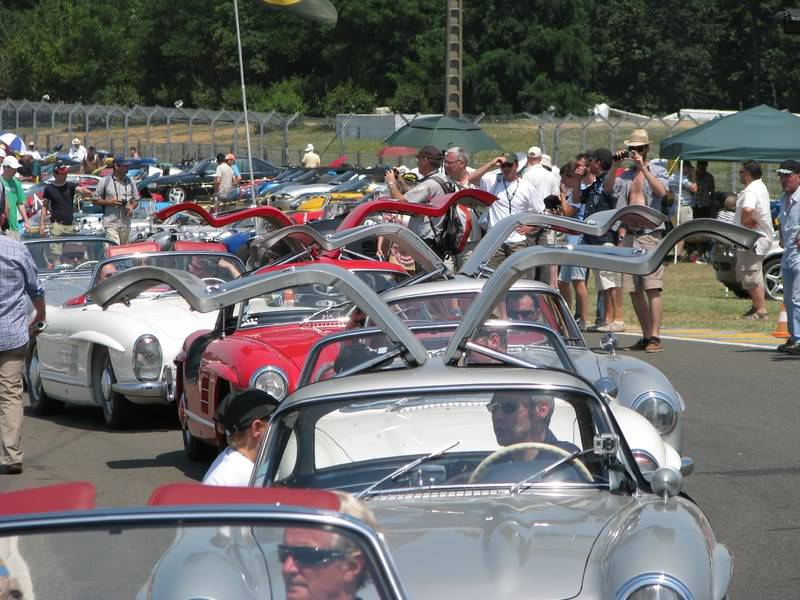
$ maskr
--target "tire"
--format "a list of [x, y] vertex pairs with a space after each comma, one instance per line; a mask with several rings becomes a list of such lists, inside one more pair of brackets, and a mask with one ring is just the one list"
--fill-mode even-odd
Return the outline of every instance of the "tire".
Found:
[[97, 347], [94, 351], [92, 357], [92, 390], [94, 402], [100, 406], [103, 412], [103, 416], [106, 423], [111, 429], [118, 430], [130, 425], [135, 412], [135, 406], [122, 395], [112, 390], [112, 385], [117, 382], [107, 347]]
[[[191, 461], [195, 462], [200, 461], [207, 461], [215, 457], [216, 453], [216, 449], [205, 443], [193, 436], [186, 423], [186, 418], [181, 419], [180, 415], [181, 411], [179, 407], [178, 412], [181, 430], [183, 445], [186, 457]], [[178, 401], [178, 406], [185, 407], [185, 396]]]
[[768, 299], [779, 301], [783, 301], [783, 283], [781, 273], [781, 257], [777, 256], [765, 260], [762, 267], [763, 273], [765, 294]]
[[64, 402], [53, 399], [46, 394], [41, 383], [37, 344], [33, 342], [28, 351], [26, 361], [25, 379], [27, 387], [30, 404], [33, 412], [37, 415], [41, 415], [54, 414], [63, 411], [65, 406]]
[[185, 189], [181, 187], [174, 187], [169, 189], [168, 194], [168, 199], [172, 202], [177, 204], [180, 203], [185, 202], [187, 198], [187, 194]]

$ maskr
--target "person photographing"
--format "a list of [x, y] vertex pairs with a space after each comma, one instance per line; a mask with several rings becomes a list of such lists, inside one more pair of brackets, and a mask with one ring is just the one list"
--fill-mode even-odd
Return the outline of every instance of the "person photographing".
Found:
[[139, 194], [137, 187], [128, 174], [129, 162], [123, 157], [114, 157], [112, 164], [112, 173], [99, 181], [96, 191], [96, 203], [104, 208], [102, 223], [105, 236], [121, 245], [129, 243], [132, 214], [138, 206]]

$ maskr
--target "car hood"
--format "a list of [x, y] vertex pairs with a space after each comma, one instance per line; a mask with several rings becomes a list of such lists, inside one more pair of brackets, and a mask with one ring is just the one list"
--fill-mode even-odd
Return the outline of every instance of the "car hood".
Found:
[[570, 598], [581, 591], [586, 564], [596, 540], [611, 519], [633, 502], [631, 496], [610, 494], [606, 491], [587, 490], [574, 492], [527, 492], [511, 496], [501, 492], [454, 492], [451, 497], [424, 494], [408, 499], [396, 496], [372, 498], [369, 504], [382, 528], [410, 597], [419, 598], [451, 597], [466, 598]]
[[118, 304], [107, 308], [108, 313], [120, 313], [124, 315], [120, 321], [121, 326], [142, 333], [150, 333], [157, 334], [160, 340], [171, 339], [179, 348], [188, 335], [200, 329], [208, 329], [213, 328], [217, 317], [216, 313], [201, 313], [191, 310], [186, 302], [178, 297], [156, 299], [144, 298], [133, 300], [130, 307]]

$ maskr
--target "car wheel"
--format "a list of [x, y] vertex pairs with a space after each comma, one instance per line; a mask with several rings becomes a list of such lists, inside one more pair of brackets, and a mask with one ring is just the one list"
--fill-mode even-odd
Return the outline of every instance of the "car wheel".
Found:
[[207, 461], [215, 456], [215, 449], [193, 436], [186, 424], [182, 424], [181, 427], [184, 450], [187, 457], [190, 461]]
[[762, 267], [763, 273], [765, 291], [767, 298], [779, 301], [783, 301], [783, 284], [781, 272], [781, 261], [780, 257], [775, 257], [765, 260]]
[[51, 414], [61, 412], [64, 408], [64, 403], [49, 397], [44, 390], [41, 379], [37, 343], [32, 343], [28, 352], [26, 363], [25, 379], [27, 387], [30, 404], [34, 414], [41, 415]]
[[187, 194], [184, 188], [180, 187], [174, 187], [169, 189], [168, 196], [169, 200], [174, 203], [181, 203], [186, 201]]
[[122, 395], [112, 390], [112, 385], [117, 382], [107, 348], [98, 346], [93, 353], [92, 366], [92, 389], [94, 402], [102, 408], [104, 419], [107, 425], [113, 429], [120, 429], [130, 424], [135, 411], [134, 406]]

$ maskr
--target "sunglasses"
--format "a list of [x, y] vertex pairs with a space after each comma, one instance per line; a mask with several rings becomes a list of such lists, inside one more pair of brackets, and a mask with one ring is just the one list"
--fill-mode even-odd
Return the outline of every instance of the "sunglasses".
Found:
[[538, 316], [539, 312], [535, 310], [509, 310], [507, 312], [509, 317], [514, 320], [535, 320]]
[[642, 153], [647, 147], [648, 146], [629, 146], [627, 149], [630, 151], [634, 151], [638, 153]]
[[508, 162], [504, 162], [503, 164], [502, 162], [501, 168], [509, 168], [515, 166], [515, 163]]
[[347, 554], [345, 551], [306, 546], [292, 546], [281, 544], [278, 547], [278, 555], [280, 562], [285, 562], [291, 556], [294, 561], [298, 566], [305, 567], [311, 567], [323, 565], [331, 561], [344, 558]]
[[490, 413], [494, 413], [498, 408], [501, 409], [503, 413], [508, 414], [513, 414], [518, 410], [519, 406], [519, 402], [515, 400], [511, 400], [495, 401], [494, 400], [486, 404], [487, 409]]

